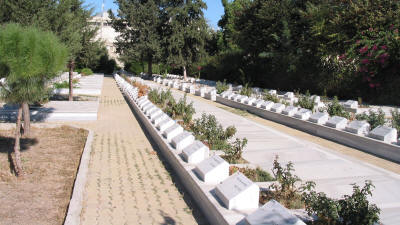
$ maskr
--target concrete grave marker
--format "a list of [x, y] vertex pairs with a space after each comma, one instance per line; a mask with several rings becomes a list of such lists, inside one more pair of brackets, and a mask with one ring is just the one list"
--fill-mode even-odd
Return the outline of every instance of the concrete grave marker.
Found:
[[232, 99], [232, 97], [236, 94], [232, 93], [230, 93], [226, 95], [226, 99]]
[[342, 105], [346, 108], [357, 109], [358, 107], [358, 102], [353, 100], [349, 100], [347, 101]]
[[150, 115], [150, 113], [158, 109], [158, 107], [154, 105], [153, 105], [150, 107], [146, 108], [146, 110], [144, 110], [144, 112], [146, 115]]
[[285, 109], [285, 105], [280, 103], [275, 103], [271, 108], [272, 113], [273, 112], [280, 113], [283, 112], [281, 111]]
[[178, 89], [179, 89], [179, 82], [175, 81], [173, 84], [173, 88]]
[[229, 91], [225, 91], [220, 94], [222, 98], [226, 98], [232, 93]]
[[278, 202], [274, 200], [270, 200], [270, 201], [245, 218], [245, 224], [248, 225], [303, 225], [307, 225], [287, 209]]
[[261, 108], [267, 110], [271, 110], [272, 106], [274, 106], [275, 103], [271, 101], [265, 101], [265, 102], [261, 104]]
[[169, 118], [167, 114], [163, 113], [159, 115], [158, 115], [155, 117], [151, 119], [153, 124], [155, 125], [153, 126], [156, 126], [161, 122], [167, 119], [168, 118]]
[[197, 165], [195, 169], [196, 174], [200, 177], [201, 180], [207, 184], [217, 184], [229, 177], [229, 164], [223, 159], [219, 156], [218, 155], [214, 155], [214, 156], [204, 160], [198, 164]]
[[172, 126], [176, 123], [175, 121], [168, 117], [168, 118], [162, 121], [156, 126], [157, 128], [160, 132], [164, 132], [164, 131]]
[[152, 120], [163, 113], [163, 111], [161, 109], [157, 108], [158, 109], [154, 111], [149, 114], [150, 121], [151, 120]]
[[292, 92], [287, 92], [284, 94], [284, 98], [287, 99], [293, 99], [294, 97], [294, 93]]
[[310, 118], [311, 114], [311, 110], [307, 109], [304, 109], [302, 108], [298, 110], [294, 115], [294, 117], [296, 117], [298, 119], [304, 120], [308, 120]]
[[372, 138], [377, 139], [383, 141], [387, 143], [392, 143], [397, 142], [397, 130], [394, 128], [389, 127], [385, 126], [378, 126], [370, 132], [368, 136]]
[[348, 120], [345, 118], [337, 116], [334, 116], [328, 120], [325, 125], [330, 127], [335, 128], [340, 130], [345, 129], [345, 128], [347, 125]]
[[183, 128], [178, 124], [176, 123], [174, 124], [170, 127], [166, 129], [163, 133], [163, 136], [168, 140], [166, 141], [171, 142], [173, 138], [177, 136], [183, 132]]
[[329, 114], [325, 112], [318, 112], [313, 114], [312, 114], [309, 119], [310, 122], [316, 123], [322, 125], [326, 123], [327, 122], [329, 118]]
[[277, 91], [275, 90], [270, 90], [269, 89], [268, 94], [273, 95], [277, 95]]
[[260, 191], [258, 186], [241, 173], [237, 172], [225, 180], [220, 184], [218, 184], [215, 190], [217, 196], [222, 202], [224, 206], [230, 210], [233, 209], [239, 210], [254, 209], [258, 208], [259, 200], [259, 193]]
[[155, 107], [153, 103], [149, 102], [150, 103], [146, 104], [142, 107], [142, 111], [145, 112], [147, 111], [145, 110], [151, 109], [149, 108]]
[[239, 97], [240, 99], [241, 95], [237, 94], [234, 95], [231, 97], [231, 100], [236, 101], [238, 100]]
[[182, 83], [180, 89], [182, 91], [186, 91], [187, 83]]
[[199, 97], [204, 97], [206, 92], [206, 88], [205, 87], [201, 87], [197, 92], [196, 90], [196, 95], [201, 96]]
[[195, 94], [195, 86], [194, 85], [190, 85], [187, 91], [187, 92], [191, 94]]
[[173, 138], [171, 142], [172, 146], [178, 151], [180, 151], [182, 150], [194, 142], [195, 139], [193, 135], [190, 133], [186, 131], [183, 131], [183, 132]]
[[261, 106], [265, 101], [261, 99], [256, 100], [255, 103], [254, 101], [252, 105], [258, 108], [262, 107]]
[[351, 122], [346, 126], [345, 130], [352, 133], [359, 135], [366, 135], [370, 130], [370, 125], [368, 122], [364, 121], [361, 121], [355, 120]]
[[195, 141], [190, 145], [186, 147], [186, 148], [182, 150], [182, 155], [184, 159], [187, 163], [194, 164], [196, 164], [202, 161], [209, 156], [209, 148], [206, 146], [200, 141]]
[[251, 97], [245, 100], [245, 104], [250, 105], [251, 105], [258, 99]]
[[285, 108], [282, 112], [282, 114], [289, 116], [294, 116], [294, 115], [298, 110], [298, 108], [294, 106], [289, 106]]
[[237, 99], [237, 101], [241, 103], [243, 103], [250, 97], [246, 96], [242, 96]]

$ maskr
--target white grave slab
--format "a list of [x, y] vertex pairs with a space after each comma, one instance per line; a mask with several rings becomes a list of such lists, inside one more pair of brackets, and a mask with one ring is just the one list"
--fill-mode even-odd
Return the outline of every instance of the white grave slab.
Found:
[[258, 99], [251, 97], [245, 100], [245, 104], [250, 105], [251, 105]]
[[187, 163], [194, 164], [200, 163], [200, 162], [209, 157], [209, 148], [206, 146], [200, 141], [194, 141], [193, 143], [182, 150], [182, 155], [184, 159]]
[[150, 120], [152, 120], [158, 116], [164, 113], [163, 112], [161, 109], [157, 108], [156, 110], [151, 112], [149, 115]]
[[151, 103], [151, 102], [147, 104], [142, 107], [142, 111], [145, 112], [149, 109], [153, 108], [154, 107], [155, 107], [153, 103]]
[[313, 98], [315, 103], [320, 103], [320, 96], [314, 95], [312, 95], [311, 98], [312, 100]]
[[187, 147], [193, 143], [195, 139], [193, 135], [190, 133], [186, 131], [184, 131], [172, 139], [171, 143], [174, 148], [178, 151], [182, 151], [183, 149]]
[[192, 84], [189, 88], [189, 89], [188, 93], [193, 94], [195, 94], [195, 86], [193, 85]]
[[261, 108], [267, 110], [271, 110], [272, 106], [274, 106], [275, 103], [271, 101], [265, 101], [265, 102], [261, 104]]
[[179, 82], [175, 81], [173, 84], [173, 88], [178, 89], [179, 89]]
[[352, 133], [359, 135], [367, 135], [370, 130], [370, 125], [368, 122], [364, 121], [361, 121], [355, 120], [351, 122], [346, 126], [345, 130]]
[[293, 99], [294, 97], [294, 93], [292, 92], [287, 92], [284, 94], [284, 98], [289, 99]]
[[308, 120], [310, 118], [311, 114], [311, 110], [307, 109], [304, 109], [302, 108], [298, 110], [294, 115], [294, 117], [296, 117], [298, 119], [304, 120]]
[[322, 125], [326, 123], [327, 122], [329, 118], [329, 114], [325, 112], [315, 112], [317, 113], [312, 114], [309, 119], [310, 122], [316, 123]]
[[199, 96], [202, 97], [204, 97], [206, 92], [206, 88], [205, 87], [201, 87], [198, 92], [199, 93], [195, 93]]
[[261, 108], [262, 105], [265, 101], [261, 99], [257, 99], [255, 102], [254, 101], [252, 105], [258, 108]]
[[289, 116], [294, 116], [295, 114], [296, 112], [297, 114], [298, 108], [294, 106], [287, 106], [282, 112], [282, 114]]
[[238, 100], [239, 97], [240, 99], [241, 95], [236, 94], [232, 96], [231, 99], [231, 100], [236, 101]]
[[347, 101], [342, 105], [346, 108], [357, 109], [358, 107], [358, 102], [353, 100], [349, 100]]
[[182, 91], [186, 91], [187, 83], [182, 83], [180, 89]]
[[285, 109], [285, 105], [280, 103], [276, 103], [271, 107], [271, 111], [273, 112], [280, 113]]
[[207, 184], [212, 184], [214, 185], [219, 183], [229, 177], [229, 164], [223, 159], [219, 156], [218, 155], [214, 155], [214, 156], [204, 160], [198, 164], [197, 165], [195, 169], [196, 174], [200, 177], [201, 180]]
[[269, 89], [268, 94], [273, 95], [277, 95], [277, 91], [275, 90], [270, 90]]
[[345, 129], [345, 128], [347, 125], [348, 120], [345, 118], [337, 116], [334, 116], [328, 120], [325, 125], [327, 126], [341, 130]]
[[173, 138], [177, 136], [183, 132], [183, 128], [178, 124], [176, 123], [174, 124], [170, 127], [166, 129], [163, 133], [163, 136], [168, 140], [166, 141], [171, 142]]
[[243, 103], [250, 97], [246, 96], [242, 96], [237, 99], [237, 101], [241, 103]]
[[245, 224], [248, 225], [307, 225], [302, 221], [298, 217], [294, 215], [287, 209], [278, 202], [274, 200], [271, 200], [265, 204], [254, 212], [245, 218]]
[[156, 126], [158, 130], [162, 133], [166, 130], [172, 126], [176, 123], [175, 121], [168, 117], [168, 118], [162, 121]]
[[144, 110], [144, 112], [146, 115], [150, 115], [150, 113], [158, 109], [158, 107], [154, 105], [152, 106], [145, 109], [147, 110]]
[[232, 99], [232, 97], [236, 94], [232, 93], [230, 93], [226, 95], [227, 100], [228, 99]]
[[169, 118], [167, 114], [163, 113], [159, 115], [158, 115], [155, 117], [151, 119], [151, 120], [154, 125], [155, 126], [156, 126], [161, 122], [167, 119], [168, 118]]
[[141, 108], [146, 104], [150, 103], [151, 102], [147, 99], [143, 99], [145, 100], [141, 100], [138, 104], [139, 108]]
[[254, 209], [258, 208], [259, 200], [259, 193], [260, 191], [258, 186], [240, 172], [237, 172], [225, 180], [220, 184], [218, 184], [215, 190], [216, 195], [222, 202], [224, 206], [230, 210], [234, 209], [239, 210]]
[[392, 143], [397, 142], [397, 130], [394, 128], [389, 127], [385, 126], [378, 126], [370, 132], [368, 136], [372, 138], [377, 139], [383, 141], [387, 143]]
[[226, 98], [232, 93], [229, 91], [225, 91], [220, 94], [222, 98]]

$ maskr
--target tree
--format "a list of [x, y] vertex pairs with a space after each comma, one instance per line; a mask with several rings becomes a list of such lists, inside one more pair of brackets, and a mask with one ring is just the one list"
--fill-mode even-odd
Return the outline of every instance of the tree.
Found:
[[202, 10], [207, 8], [206, 4], [201, 0], [174, 0], [166, 2], [164, 6], [165, 10], [165, 15], [164, 15], [166, 23], [164, 25], [164, 41], [166, 48], [164, 54], [165, 60], [167, 64], [172, 64], [182, 68], [185, 81], [187, 77], [186, 70], [187, 66], [200, 60], [205, 54], [204, 47], [208, 32], [207, 31], [207, 24], [204, 18], [204, 15]]
[[111, 18], [112, 27], [121, 34], [118, 36], [116, 44], [117, 50], [123, 57], [148, 62], [148, 74], [152, 76], [152, 67], [153, 63], [159, 60], [161, 52], [162, 27], [163, 23], [161, 19], [161, 11], [160, 0], [117, 0], [116, 2], [119, 8], [117, 17], [114, 15], [110, 9], [109, 13]]
[[59, 71], [65, 66], [67, 55], [67, 49], [58, 39], [55, 35], [49, 32], [44, 32], [32, 27], [25, 27], [15, 24], [6, 24], [1, 27], [0, 32], [0, 78], [5, 78], [6, 82], [2, 85], [1, 92], [1, 96], [6, 102], [20, 105], [19, 106], [16, 123], [14, 152], [15, 156], [13, 162], [17, 176], [22, 176], [23, 172], [20, 153], [20, 135], [22, 111], [23, 105], [29, 102], [39, 101], [47, 92], [47, 87], [46, 83], [56, 76]]

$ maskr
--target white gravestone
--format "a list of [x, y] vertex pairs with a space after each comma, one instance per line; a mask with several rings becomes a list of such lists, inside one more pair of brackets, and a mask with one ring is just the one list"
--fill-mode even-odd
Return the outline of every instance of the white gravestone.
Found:
[[370, 124], [366, 121], [362, 121], [354, 120], [347, 125], [345, 130], [352, 133], [359, 135], [367, 135], [370, 130]]
[[186, 131], [184, 131], [184, 132], [178, 135], [172, 139], [171, 143], [174, 148], [178, 151], [181, 151], [188, 146], [193, 143], [195, 139], [193, 135], [190, 133]]
[[151, 107], [145, 109], [147, 110], [144, 110], [144, 112], [146, 115], [150, 115], [150, 113], [158, 109], [158, 107], [154, 105]]
[[150, 121], [151, 120], [152, 120], [158, 116], [164, 113], [163, 112], [161, 109], [157, 108], [157, 109], [149, 114]]
[[258, 99], [251, 97], [245, 100], [245, 104], [250, 105], [251, 105]]
[[195, 94], [195, 86], [193, 85], [192, 84], [189, 88], [189, 89], [188, 93], [193, 94]]
[[206, 88], [205, 87], [201, 87], [198, 92], [198, 96], [203, 97], [204, 97], [206, 92]]
[[337, 116], [334, 116], [328, 120], [325, 125], [327, 126], [341, 130], [345, 129], [345, 128], [347, 125], [348, 120], [345, 118]]
[[318, 112], [313, 114], [312, 114], [309, 119], [310, 122], [316, 123], [322, 125], [326, 123], [327, 122], [329, 118], [329, 114], [325, 112]]
[[284, 98], [287, 99], [293, 99], [294, 97], [294, 93], [292, 92], [287, 92], [284, 94]]
[[280, 103], [275, 103], [271, 108], [272, 113], [273, 112], [280, 113], [283, 112], [281, 111], [285, 109], [285, 105]]
[[214, 185], [219, 183], [229, 177], [229, 164], [223, 159], [219, 156], [215, 155], [205, 160], [196, 165], [195, 171], [196, 173], [200, 178], [201, 180], [207, 184], [211, 184]]
[[349, 100], [347, 101], [343, 104], [345, 108], [356, 109], [358, 108], [358, 102], [353, 100]]
[[145, 100], [141, 100], [138, 104], [139, 108], [143, 108], [141, 107], [145, 105], [146, 104], [150, 103], [151, 102], [147, 99], [143, 99]]
[[311, 110], [307, 109], [302, 109], [304, 108], [300, 109], [298, 109], [300, 110], [295, 113], [297, 114], [294, 114], [294, 118], [295, 117], [298, 119], [304, 120], [308, 120], [310, 118], [311, 114]]
[[265, 101], [261, 99], [257, 99], [254, 103], [253, 101], [253, 106], [259, 108], [261, 108], [261, 106]]
[[178, 89], [179, 89], [179, 82], [175, 81], [173, 84], [173, 88]]
[[387, 143], [392, 143], [397, 142], [397, 130], [394, 128], [389, 127], [385, 126], [378, 126], [370, 132], [368, 136], [372, 138], [380, 140]]
[[162, 85], [166, 86], [164, 85], [167, 85], [168, 81], [167, 79], [163, 79], [162, 84]]
[[168, 118], [162, 121], [156, 126], [158, 130], [162, 133], [166, 130], [172, 126], [176, 123], [175, 121], [168, 117]]
[[173, 85], [173, 81], [171, 80], [169, 81], [168, 82], [168, 87], [171, 87], [172, 89]]
[[277, 91], [275, 90], [270, 90], [269, 89], [268, 94], [273, 95], [277, 95]]
[[163, 136], [167, 139], [168, 142], [171, 142], [173, 138], [177, 136], [183, 132], [183, 128], [178, 124], [176, 123], [174, 124], [163, 132]]
[[223, 98], [227, 98], [228, 95], [232, 93], [229, 91], [225, 91], [221, 93], [221, 97]]
[[195, 141], [190, 145], [186, 147], [186, 148], [182, 150], [182, 155], [184, 159], [187, 163], [194, 164], [200, 163], [202, 161], [209, 156], [209, 148], [206, 146], [200, 141]]
[[311, 98], [312, 100], [313, 98], [315, 103], [320, 103], [320, 96], [314, 95], [312, 95]]
[[275, 103], [271, 101], [264, 101], [266, 102], [262, 103], [261, 108], [267, 110], [271, 110], [272, 106], [274, 106]]
[[226, 95], [227, 100], [228, 99], [232, 99], [233, 95], [234, 96], [236, 95], [234, 93], [230, 93]]
[[208, 93], [210, 96], [210, 100], [215, 102], [216, 100], [217, 102], [217, 90], [212, 90]]
[[187, 83], [182, 83], [181, 86], [180, 90], [182, 91], [186, 91]]
[[294, 215], [287, 209], [278, 202], [274, 200], [271, 200], [251, 214], [246, 217], [244, 221], [246, 225], [307, 225], [295, 215]]
[[254, 209], [258, 208], [259, 200], [259, 194], [260, 190], [257, 184], [254, 183], [241, 173], [237, 172], [225, 180], [220, 184], [218, 184], [215, 190], [216, 195], [222, 202], [225, 207], [230, 210], [234, 209], [239, 210]]
[[298, 110], [298, 108], [294, 106], [289, 106], [285, 108], [282, 112], [282, 114], [289, 116], [294, 116], [294, 115]]
[[235, 101], [239, 100], [237, 99], [241, 97], [242, 96], [237, 94], [233, 96], [232, 95], [231, 100]]
[[150, 104], [147, 104], [142, 107], [142, 111], [144, 112], [153, 107], [155, 107], [153, 103], [148, 103]]
[[163, 113], [151, 119], [153, 124], [155, 125], [153, 126], [156, 126], [161, 122], [167, 119], [168, 118], [169, 118], [167, 114]]
[[250, 97], [246, 96], [242, 96], [237, 99], [237, 101], [241, 103], [243, 103]]

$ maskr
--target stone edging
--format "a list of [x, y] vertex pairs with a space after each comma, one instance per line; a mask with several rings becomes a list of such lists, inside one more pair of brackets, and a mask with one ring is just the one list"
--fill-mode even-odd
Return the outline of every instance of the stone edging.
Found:
[[89, 168], [89, 164], [91, 153], [93, 137], [94, 136], [93, 131], [89, 130], [88, 136], [86, 142], [81, 158], [79, 167], [74, 184], [73, 192], [68, 208], [67, 215], [64, 222], [64, 225], [76, 225], [80, 224], [80, 220], [81, 216], [83, 199], [84, 195], [87, 178]]

